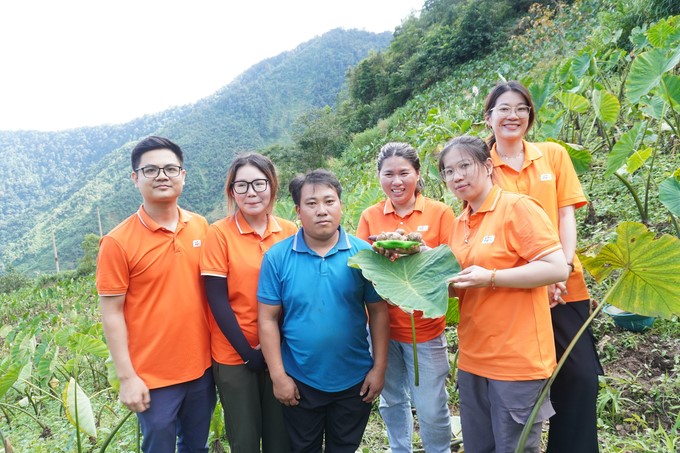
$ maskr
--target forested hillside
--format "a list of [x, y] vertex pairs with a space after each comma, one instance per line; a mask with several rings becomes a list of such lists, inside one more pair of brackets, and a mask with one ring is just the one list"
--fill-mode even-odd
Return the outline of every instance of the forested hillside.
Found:
[[100, 211], [103, 232], [109, 230], [138, 207], [140, 200], [129, 180], [129, 150], [139, 138], [152, 134], [166, 135], [179, 143], [186, 153], [186, 165], [189, 173], [182, 206], [213, 217], [221, 214], [224, 174], [233, 154], [241, 151], [257, 149], [276, 142], [290, 143], [291, 126], [298, 117], [309, 110], [335, 105], [337, 96], [344, 84], [348, 69], [373, 51], [384, 49], [391, 40], [391, 33], [375, 34], [362, 31], [336, 29], [277, 56], [257, 64], [212, 96], [197, 103], [139, 119], [124, 125], [81, 129], [59, 132], [0, 132], [0, 155], [4, 163], [0, 170], [0, 244], [1, 272], [11, 266], [21, 271], [53, 272], [54, 268], [50, 230], [55, 233], [61, 269], [73, 269], [80, 254], [83, 237], [89, 233], [99, 234], [97, 207]]

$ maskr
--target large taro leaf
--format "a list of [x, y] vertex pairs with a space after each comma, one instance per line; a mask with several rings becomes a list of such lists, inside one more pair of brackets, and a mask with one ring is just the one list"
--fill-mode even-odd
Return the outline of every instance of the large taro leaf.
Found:
[[623, 310], [647, 316], [653, 316], [669, 319], [680, 314], [680, 239], [666, 234], [656, 240], [653, 232], [649, 231], [644, 224], [633, 222], [624, 222], [618, 226], [616, 242], [605, 245], [595, 257], [579, 255], [584, 266], [599, 283], [614, 273], [616, 278], [610, 290], [607, 302]]
[[626, 95], [630, 103], [637, 104], [641, 97], [645, 95], [659, 84], [662, 78], [663, 74], [675, 68], [680, 61], [680, 45], [672, 51], [668, 52], [663, 49], [657, 48], [644, 52], [637, 56], [633, 62], [628, 76], [625, 83]]
[[72, 376], [64, 389], [62, 397], [66, 415], [71, 424], [84, 433], [92, 437], [96, 437], [97, 433], [95, 423], [92, 407], [88, 397]]
[[383, 256], [371, 250], [362, 250], [348, 260], [349, 266], [361, 269], [363, 275], [374, 284], [376, 290], [384, 299], [408, 313], [418, 310], [422, 311], [424, 317], [435, 318], [446, 314], [448, 303], [448, 285], [446, 280], [452, 277], [462, 269], [448, 246], [441, 244], [438, 248], [402, 257], [392, 262]]
[[620, 110], [620, 103], [617, 97], [613, 94], [606, 91], [594, 90], [592, 96], [592, 101], [596, 116], [603, 122], [611, 125], [615, 123], [618, 117]]

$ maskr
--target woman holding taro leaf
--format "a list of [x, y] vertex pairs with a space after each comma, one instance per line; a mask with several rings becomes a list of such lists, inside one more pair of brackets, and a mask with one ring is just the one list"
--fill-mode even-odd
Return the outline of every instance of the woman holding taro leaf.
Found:
[[[463, 270], [449, 281], [460, 303], [458, 383], [460, 394], [460, 410], [465, 450], [469, 452], [513, 452], [545, 382], [556, 367], [555, 352], [547, 285], [567, 279], [570, 270], [556, 231], [540, 204], [530, 197], [502, 190], [492, 182], [493, 164], [487, 145], [479, 138], [463, 135], [448, 142], [439, 156], [440, 174], [453, 194], [464, 202], [464, 210], [452, 227], [449, 244]], [[541, 406], [526, 445], [526, 451], [539, 452], [541, 423], [555, 413], [547, 398]]]
[[[389, 443], [393, 453], [412, 452], [413, 419], [411, 409], [411, 402], [415, 407], [424, 448], [429, 453], [450, 453], [451, 431], [446, 384], [449, 368], [447, 345], [444, 333], [447, 296], [443, 293], [443, 311], [434, 317], [424, 315], [422, 309], [406, 313], [400, 306], [389, 305], [391, 337], [388, 354], [388, 364], [385, 377], [385, 385], [380, 398], [379, 410], [387, 428]], [[357, 236], [365, 240], [383, 239], [380, 235], [385, 232], [401, 234], [416, 243], [412, 250], [399, 250], [403, 252], [418, 251], [418, 242], [433, 248], [447, 243], [450, 229], [454, 219], [454, 213], [449, 206], [421, 195], [420, 162], [416, 150], [406, 143], [392, 142], [381, 147], [377, 162], [379, 180], [387, 199], [370, 207], [363, 212], [357, 229]], [[395, 304], [395, 299], [380, 291], [378, 286], [378, 293]], [[381, 251], [382, 242], [376, 242], [375, 246]], [[413, 335], [412, 322], [415, 327], [415, 339]], [[393, 263], [398, 267], [407, 263]], [[417, 369], [416, 356], [421, 367]]]

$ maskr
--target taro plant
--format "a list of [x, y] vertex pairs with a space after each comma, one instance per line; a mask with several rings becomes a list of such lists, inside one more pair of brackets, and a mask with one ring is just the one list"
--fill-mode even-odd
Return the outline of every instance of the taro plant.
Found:
[[448, 286], [447, 279], [452, 277], [462, 269], [448, 246], [441, 244], [438, 248], [402, 257], [393, 262], [381, 255], [370, 250], [362, 250], [348, 260], [349, 266], [361, 269], [363, 276], [372, 282], [378, 292], [387, 302], [397, 306], [410, 315], [411, 319], [413, 348], [414, 355], [415, 385], [419, 384], [415, 324], [413, 313], [416, 309], [422, 311], [424, 317], [433, 318], [446, 315], [449, 307]]
[[[659, 199], [668, 209], [678, 232], [675, 216], [678, 211], [677, 201], [680, 197], [677, 172], [658, 187], [653, 177], [656, 156], [665, 145], [672, 149], [673, 143], [668, 130], [677, 136], [680, 129], [680, 77], [674, 74], [680, 61], [680, 15], [659, 22], [644, 33], [639, 33], [632, 37], [638, 52], [628, 69], [624, 85], [625, 101], [622, 105], [633, 125], [620, 127], [626, 130], [609, 151], [604, 177], [615, 175], [624, 185], [632, 197], [643, 223], [623, 222], [619, 224], [611, 242], [603, 246], [596, 256], [579, 255], [584, 267], [598, 283], [608, 280], [608, 291], [569, 345], [540, 396], [526, 424], [523, 435], [515, 451], [522, 452], [535, 416], [551, 385], [576, 342], [604, 306], [611, 303], [621, 309], [642, 315], [673, 319], [680, 315], [680, 238], [665, 234], [658, 237], [648, 229], [650, 210], [650, 202], [659, 187]], [[561, 101], [567, 108], [580, 109], [581, 99], [563, 95]], [[635, 187], [634, 174], [644, 168], [642, 187]]]

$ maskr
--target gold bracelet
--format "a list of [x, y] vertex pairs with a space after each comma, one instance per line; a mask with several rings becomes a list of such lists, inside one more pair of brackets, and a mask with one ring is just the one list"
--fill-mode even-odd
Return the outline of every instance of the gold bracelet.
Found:
[[495, 282], [496, 268], [494, 268], [491, 273], [491, 277], [490, 284], [491, 289], [494, 290], [496, 289]]

